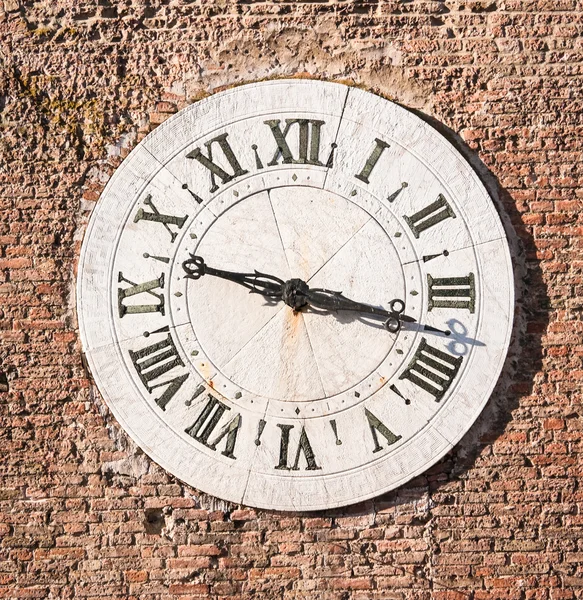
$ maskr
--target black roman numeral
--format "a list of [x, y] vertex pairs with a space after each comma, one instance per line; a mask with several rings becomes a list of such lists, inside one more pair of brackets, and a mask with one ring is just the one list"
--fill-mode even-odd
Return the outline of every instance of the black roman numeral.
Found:
[[437, 200], [411, 216], [403, 216], [403, 218], [409, 226], [415, 237], [419, 238], [421, 232], [433, 226], [447, 218], [456, 218], [455, 213], [442, 194], [439, 194]]
[[[122, 318], [127, 314], [133, 314], [155, 312], [160, 312], [163, 316], [165, 308], [164, 305], [165, 302], [163, 294], [156, 293], [152, 290], [164, 288], [164, 274], [162, 273], [159, 278], [140, 284], [136, 284], [124, 277], [121, 270], [118, 275], [118, 282], [124, 282], [130, 284], [131, 287], [123, 288], [118, 288], [118, 309], [120, 318]], [[130, 305], [126, 305], [122, 302], [127, 298], [142, 293], [147, 293], [156, 298], [159, 303], [152, 304]]]
[[[177, 392], [188, 377], [188, 372], [172, 379], [156, 383], [155, 381], [168, 372], [178, 366], [184, 367], [184, 363], [178, 354], [170, 333], [164, 339], [137, 351], [130, 350], [129, 354], [140, 379], [150, 394], [156, 387], [166, 386], [165, 390], [161, 396], [155, 399], [156, 404], [163, 410]], [[167, 332], [169, 328], [165, 327], [162, 331]]]
[[207, 403], [204, 407], [194, 424], [185, 430], [188, 435], [212, 450], [216, 450], [216, 446], [226, 437], [226, 443], [224, 451], [220, 454], [232, 459], [236, 459], [234, 452], [236, 442], [242, 419], [240, 414], [236, 414], [229, 422], [225, 424], [214, 438], [210, 440], [212, 434], [225, 412], [231, 410], [228, 406], [209, 394]]
[[[267, 166], [274, 166], [278, 164], [281, 155], [284, 164], [309, 164], [323, 166], [323, 163], [319, 160], [320, 146], [320, 138], [321, 128], [325, 123], [324, 121], [309, 119], [286, 119], [286, 124], [283, 132], [280, 127], [280, 120], [268, 120], [263, 122], [270, 127], [277, 145], [277, 149], [271, 162]], [[298, 124], [299, 136], [299, 153], [298, 158], [294, 158], [286, 139], [293, 124]]]
[[373, 452], [375, 453], [383, 449], [379, 442], [377, 432], [379, 432], [385, 439], [389, 446], [400, 440], [402, 436], [397, 436], [384, 425], [375, 415], [365, 408], [365, 412], [372, 435], [375, 446]]
[[176, 237], [178, 234], [169, 227], [173, 225], [181, 229], [189, 215], [180, 217], [162, 214], [159, 211], [151, 200], [151, 195], [149, 195], [144, 199], [144, 204], [152, 209], [152, 212], [148, 212], [142, 208], [139, 208], [134, 218], [134, 222], [138, 222], [142, 220], [160, 223], [163, 225], [171, 237], [171, 242], [174, 242]]
[[300, 455], [302, 452], [307, 463], [306, 470], [318, 470], [322, 469], [316, 463], [315, 455], [304, 427], [302, 427], [299, 443], [295, 457], [294, 463], [292, 467], [288, 467], [288, 456], [290, 431], [295, 426], [291, 425], [277, 424], [281, 431], [280, 449], [279, 464], [274, 468], [280, 470], [299, 470]]
[[[249, 172], [242, 168], [231, 147], [227, 140], [228, 134], [224, 133], [204, 143], [207, 150], [207, 155], [203, 154], [200, 148], [197, 148], [186, 155], [187, 158], [195, 159], [210, 171], [211, 183], [210, 193], [215, 192], [219, 186], [216, 182], [216, 176], [220, 179], [223, 185], [236, 178]], [[229, 173], [213, 161], [212, 146], [215, 142], [218, 144], [222, 152], [232, 169], [232, 173]]]
[[443, 397], [449, 388], [461, 365], [463, 358], [453, 356], [428, 344], [425, 338], [422, 338], [418, 348], [406, 369], [399, 377], [400, 380], [407, 379], [434, 396], [435, 401], [439, 402]]
[[355, 175], [356, 178], [367, 184], [369, 183], [369, 178], [373, 170], [385, 149], [390, 147], [390, 145], [382, 140], [375, 138], [375, 146], [368, 158], [363, 168], [359, 174]]
[[434, 278], [428, 274], [427, 278], [429, 290], [428, 309], [430, 311], [434, 308], [449, 308], [468, 309], [470, 313], [474, 313], [475, 307], [475, 281], [474, 274], [471, 272], [468, 276], [460, 277]]

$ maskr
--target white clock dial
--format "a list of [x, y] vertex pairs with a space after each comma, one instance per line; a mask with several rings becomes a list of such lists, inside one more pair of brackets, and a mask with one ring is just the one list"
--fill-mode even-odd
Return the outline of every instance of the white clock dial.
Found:
[[512, 325], [513, 286], [511, 264], [504, 232], [492, 201], [470, 167], [441, 135], [403, 108], [365, 92], [337, 84], [294, 79], [241, 86], [201, 101], [169, 119], [139, 144], [113, 176], [96, 207], [83, 244], [78, 283], [78, 310], [84, 348], [98, 387], [122, 426], [155, 461], [194, 487], [234, 502], [282, 510], [318, 509], [349, 504], [390, 490], [429, 468], [462, 437], [483, 408], [503, 367]]

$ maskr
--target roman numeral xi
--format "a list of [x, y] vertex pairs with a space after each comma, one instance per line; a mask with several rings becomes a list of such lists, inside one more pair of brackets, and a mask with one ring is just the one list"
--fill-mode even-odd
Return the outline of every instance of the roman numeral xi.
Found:
[[[234, 152], [227, 139], [228, 135], [226, 132], [204, 143], [208, 153], [204, 154], [200, 147], [195, 149], [187, 154], [186, 157], [197, 161], [210, 171], [211, 184], [210, 193], [215, 192], [219, 187], [216, 181], [217, 176], [221, 180], [222, 184], [226, 184], [235, 178], [248, 173], [248, 171], [242, 168]], [[213, 159], [213, 144], [217, 144], [230, 167], [231, 171], [230, 173]]]

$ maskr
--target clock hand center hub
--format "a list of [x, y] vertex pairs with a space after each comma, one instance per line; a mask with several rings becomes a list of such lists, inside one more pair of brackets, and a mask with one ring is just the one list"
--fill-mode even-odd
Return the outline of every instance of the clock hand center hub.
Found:
[[298, 310], [307, 305], [308, 301], [306, 296], [309, 291], [309, 287], [306, 282], [298, 278], [294, 278], [284, 282], [282, 289], [282, 298], [284, 302], [294, 310]]

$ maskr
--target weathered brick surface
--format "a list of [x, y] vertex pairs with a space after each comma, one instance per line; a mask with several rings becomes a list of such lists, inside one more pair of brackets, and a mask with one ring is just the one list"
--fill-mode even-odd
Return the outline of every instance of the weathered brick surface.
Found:
[[[583, 67], [583, 4], [576, 0], [314, 0], [309, 2], [232, 0], [3, 0], [0, 4], [0, 369], [8, 376], [10, 391], [0, 394], [0, 598], [262, 598], [498, 600], [583, 598], [582, 386], [583, 382], [583, 193], [581, 186]], [[86, 218], [116, 165], [148, 131], [178, 109], [220, 87], [266, 77], [300, 74], [354, 82], [393, 98], [445, 125], [441, 129], [464, 150], [491, 189], [498, 190], [510, 226], [517, 262], [517, 314], [513, 352], [495, 396], [464, 440], [439, 464], [398, 491], [350, 509], [303, 515], [280, 514], [230, 505], [201, 494], [170, 477], [134, 447], [103, 405], [83, 370], [74, 309], [75, 266]]]

